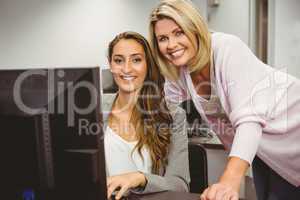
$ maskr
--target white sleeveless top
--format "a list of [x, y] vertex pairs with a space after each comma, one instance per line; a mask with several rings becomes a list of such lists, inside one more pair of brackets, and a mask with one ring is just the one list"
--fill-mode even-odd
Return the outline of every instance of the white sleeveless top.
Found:
[[142, 148], [141, 154], [142, 152], [143, 160], [136, 149], [132, 154], [134, 148], [138, 141], [130, 142], [125, 140], [117, 134], [108, 126], [105, 131], [104, 139], [106, 170], [107, 176], [112, 176], [121, 174], [126, 173], [138, 171], [145, 173], [151, 173], [152, 165], [151, 157], [147, 148]]

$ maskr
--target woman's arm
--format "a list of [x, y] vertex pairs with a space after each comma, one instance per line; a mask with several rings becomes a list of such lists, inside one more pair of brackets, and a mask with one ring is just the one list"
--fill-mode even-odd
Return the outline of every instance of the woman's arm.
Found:
[[170, 151], [168, 157], [168, 163], [164, 175], [156, 175], [156, 174], [137, 172], [139, 171], [119, 175], [110, 177], [109, 176], [107, 180], [108, 194], [108, 198], [119, 188], [120, 190], [116, 192], [115, 198], [120, 199], [130, 188], [132, 192], [140, 194], [150, 193], [164, 191], [183, 191], [187, 192], [189, 188], [188, 185], [190, 181], [189, 167], [188, 154], [188, 143], [186, 121], [186, 116], [185, 112], [182, 108], [173, 105], [169, 105], [170, 112], [173, 118], [173, 127], [171, 127], [171, 138]]
[[260, 61], [255, 56], [251, 51], [241, 40], [234, 36], [225, 36], [222, 45], [224, 45], [218, 53], [219, 59], [217, 63], [223, 65], [221, 70], [223, 85], [231, 112], [229, 116], [230, 121], [235, 130], [233, 143], [231, 149], [227, 165], [223, 173], [218, 182], [207, 188], [201, 196], [201, 200], [213, 199], [225, 199], [229, 197], [233, 199], [238, 199], [238, 194], [241, 182], [244, 177], [247, 170], [251, 164], [256, 154], [262, 134], [262, 128], [266, 123], [269, 106], [272, 105], [272, 94], [264, 84], [268, 81], [272, 71]]
[[224, 199], [237, 200], [239, 199], [239, 195], [240, 185], [243, 178], [246, 172], [249, 167], [249, 163], [237, 157], [230, 157], [224, 172], [220, 179], [217, 183], [212, 185], [205, 190], [201, 195], [201, 200], [217, 200], [221, 199], [222, 200]]
[[[252, 161], [252, 157], [255, 156], [256, 151], [258, 147], [259, 141], [262, 134], [262, 129], [260, 124], [248, 122], [249, 123], [244, 123], [239, 126], [236, 131], [237, 132], [235, 136], [228, 162], [222, 175], [217, 183], [212, 185], [203, 192], [201, 196], [201, 200], [205, 200], [209, 199], [215, 200], [222, 196], [223, 198], [230, 197], [234, 200], [234, 199], [238, 200], [238, 194], [240, 189], [240, 185]], [[246, 145], [250, 150], [245, 148]], [[255, 133], [251, 135], [251, 131]]]
[[136, 188], [140, 187], [141, 188], [145, 186], [146, 182], [146, 178], [144, 174], [140, 172], [136, 171], [138, 172], [132, 172], [119, 175], [113, 176], [107, 178], [107, 199], [111, 199], [110, 198], [114, 192], [115, 194], [115, 198], [116, 200], [120, 199], [127, 194], [128, 190], [132, 188]]
[[181, 108], [177, 106], [170, 105], [169, 108], [173, 117], [174, 123], [173, 121], [174, 126], [172, 129], [171, 143], [170, 150], [168, 158], [168, 164], [166, 168], [165, 174], [163, 176], [152, 174], [144, 174], [146, 178], [147, 182], [143, 190], [141, 191], [137, 191], [137, 193], [150, 193], [164, 191], [186, 191], [190, 190], [188, 186], [190, 181], [189, 167], [188, 154], [188, 143], [186, 121], [186, 116], [185, 111]]

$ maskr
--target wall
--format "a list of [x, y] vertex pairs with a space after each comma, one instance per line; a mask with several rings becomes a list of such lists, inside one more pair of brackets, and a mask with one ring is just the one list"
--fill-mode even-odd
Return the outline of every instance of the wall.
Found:
[[122, 31], [129, 30], [133, 30], [145, 34], [147, 30], [145, 26], [149, 12], [153, 4], [159, 1], [144, 1], [140, 4], [140, 0], [116, 0], [103, 2], [98, 0], [77, 0], [73, 1], [67, 0], [53, 0], [49, 1], [33, 0], [0, 0], [0, 23], [1, 27], [0, 36], [0, 66], [4, 67], [9, 66], [38, 66], [42, 65], [53, 66], [73, 66], [104, 65], [106, 62], [106, 46], [113, 36]]
[[[90, 0], [6, 0], [0, 0], [0, 69], [17, 67], [15, 68], [46, 66], [93, 66], [98, 65], [103, 66], [107, 66], [106, 57], [106, 50], [108, 43], [116, 34], [128, 30], [138, 31], [147, 37], [148, 20], [148, 16], [151, 10], [160, 0], [112, 0], [108, 1]], [[206, 0], [194, 0], [195, 4], [200, 7], [205, 14]]]
[[209, 26], [212, 30], [217, 31], [234, 34], [241, 38], [245, 43], [252, 47], [254, 43], [253, 38], [254, 33], [252, 29], [256, 26], [253, 24], [254, 18], [255, 13], [253, 12], [254, 2], [253, 0], [219, 0], [219, 6], [211, 7], [208, 12], [208, 18]]
[[300, 0], [269, 0], [269, 34], [268, 59], [268, 63], [277, 68], [287, 68], [288, 72], [296, 77], [300, 78], [300, 69], [299, 71], [300, 63], [300, 11], [299, 13], [300, 5]]

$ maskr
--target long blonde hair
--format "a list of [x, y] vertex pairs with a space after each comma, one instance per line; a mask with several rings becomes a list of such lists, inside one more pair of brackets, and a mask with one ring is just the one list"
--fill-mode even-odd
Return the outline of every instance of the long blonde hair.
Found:
[[[166, 167], [167, 163], [167, 157], [169, 152], [170, 140], [171, 135], [170, 131], [173, 121], [165, 102], [163, 89], [164, 77], [160, 74], [159, 69], [154, 59], [148, 42], [143, 36], [135, 32], [125, 32], [118, 35], [109, 43], [108, 52], [108, 59], [111, 63], [114, 46], [121, 40], [132, 39], [141, 44], [144, 50], [147, 66], [147, 72], [145, 81], [151, 81], [156, 87], [155, 89], [153, 85], [145, 84], [142, 87], [139, 92], [139, 97], [143, 98], [138, 98], [134, 108], [130, 119], [136, 130], [138, 142], [133, 150], [137, 149], [143, 159], [141, 152], [142, 149], [145, 145], [149, 150], [152, 162], [152, 172], [159, 173], [160, 169]], [[160, 124], [168, 128], [161, 128]]]
[[151, 13], [150, 17], [149, 32], [149, 39], [151, 47], [153, 51], [154, 56], [160, 68], [162, 74], [167, 78], [173, 80], [178, 80], [178, 71], [176, 67], [172, 66], [164, 57], [160, 52], [159, 49], [155, 33], [155, 25], [159, 20], [167, 18], [172, 20], [178, 24], [182, 29], [193, 45], [195, 49], [197, 49], [196, 55], [193, 57], [187, 65], [190, 73], [201, 70], [203, 67], [209, 63], [211, 51], [211, 37], [207, 25], [204, 20], [201, 16], [199, 12], [190, 0], [162, 0], [157, 7], [155, 7]]

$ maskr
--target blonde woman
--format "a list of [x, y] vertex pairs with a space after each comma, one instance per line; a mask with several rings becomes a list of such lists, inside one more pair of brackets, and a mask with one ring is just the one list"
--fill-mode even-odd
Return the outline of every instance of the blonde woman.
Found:
[[300, 108], [300, 83], [298, 79], [281, 71], [277, 71], [273, 68], [261, 62], [238, 37], [223, 33], [210, 33], [206, 25], [195, 6], [188, 0], [162, 0], [158, 6], [152, 11], [150, 19], [150, 44], [162, 73], [166, 77], [165, 90], [167, 100], [176, 104], [188, 99], [193, 101], [200, 115], [211, 127], [216, 133], [226, 148], [230, 153], [226, 167], [218, 182], [208, 187], [201, 195], [201, 199], [205, 200], [224, 199], [238, 200], [238, 192], [240, 188], [241, 181], [250, 165], [253, 165], [254, 178], [257, 194], [259, 200], [291, 199], [295, 200], [300, 198], [300, 164], [300, 120], [299, 116]]
[[111, 104], [110, 114], [104, 117], [106, 124], [104, 139], [105, 147], [106, 164], [108, 177], [107, 181], [108, 195], [108, 199], [114, 192], [117, 200], [130, 190], [139, 193], [144, 193], [164, 191], [170, 190], [175, 191], [188, 191], [188, 185], [190, 181], [188, 162], [188, 144], [185, 122], [186, 124], [185, 114], [183, 110], [178, 109], [170, 111], [166, 106], [164, 99], [163, 85], [164, 80], [153, 58], [149, 44], [143, 36], [134, 32], [125, 32], [116, 36], [110, 43], [108, 49], [108, 58], [114, 79], [118, 87], [118, 91], [114, 101]]

